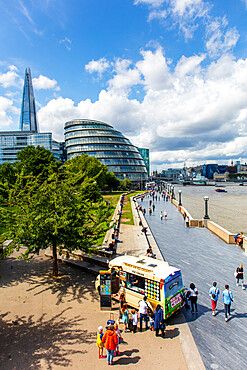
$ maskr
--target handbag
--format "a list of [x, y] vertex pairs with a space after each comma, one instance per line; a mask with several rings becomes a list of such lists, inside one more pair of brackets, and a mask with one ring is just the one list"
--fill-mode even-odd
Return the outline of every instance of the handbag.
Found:
[[235, 278], [237, 278], [238, 273], [236, 269], [236, 271], [234, 273]]

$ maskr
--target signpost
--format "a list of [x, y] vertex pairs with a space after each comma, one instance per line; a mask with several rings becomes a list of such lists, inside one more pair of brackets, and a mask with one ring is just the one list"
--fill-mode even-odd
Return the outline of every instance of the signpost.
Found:
[[111, 272], [109, 271], [100, 271], [100, 309], [102, 310], [106, 310], [108, 311], [112, 309], [112, 305], [111, 288]]

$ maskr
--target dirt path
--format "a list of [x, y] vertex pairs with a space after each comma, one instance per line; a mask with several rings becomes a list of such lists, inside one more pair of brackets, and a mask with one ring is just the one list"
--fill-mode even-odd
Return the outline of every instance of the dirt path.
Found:
[[[51, 267], [51, 262], [42, 255], [33, 259], [30, 263], [10, 257], [2, 261], [0, 267], [0, 292], [1, 296], [0, 305], [0, 369], [8, 370], [37, 369], [62, 369], [66, 367], [73, 369], [101, 369], [108, 368], [106, 360], [97, 358], [97, 348], [95, 343], [97, 326], [106, 324], [109, 314], [100, 312], [98, 297], [94, 289], [93, 276], [84, 273], [80, 270], [66, 265], [59, 265], [59, 270], [64, 274], [62, 278], [55, 280], [49, 277], [48, 273]], [[151, 331], [135, 334], [127, 333], [123, 335], [125, 343], [120, 346], [121, 356], [115, 358], [115, 367], [124, 366], [125, 369], [133, 368], [142, 369], [188, 369], [178, 340], [179, 330], [174, 326], [168, 326], [166, 332], [166, 339], [156, 338]]]

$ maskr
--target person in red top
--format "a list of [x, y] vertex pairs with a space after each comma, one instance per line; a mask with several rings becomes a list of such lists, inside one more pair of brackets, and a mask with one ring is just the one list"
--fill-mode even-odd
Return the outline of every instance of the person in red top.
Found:
[[105, 348], [107, 352], [107, 359], [108, 365], [112, 365], [113, 364], [114, 352], [116, 348], [118, 343], [118, 339], [117, 335], [114, 330], [114, 326], [112, 325], [110, 325], [107, 329], [106, 333], [103, 335], [102, 342], [105, 344]]

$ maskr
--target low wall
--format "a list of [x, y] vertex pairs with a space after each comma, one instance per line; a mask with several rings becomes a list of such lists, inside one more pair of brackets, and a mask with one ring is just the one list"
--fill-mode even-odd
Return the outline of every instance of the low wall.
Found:
[[214, 222], [212, 221], [208, 221], [207, 224], [207, 228], [213, 233], [226, 242], [226, 243], [231, 244], [235, 244], [234, 234], [231, 233], [225, 229]]

